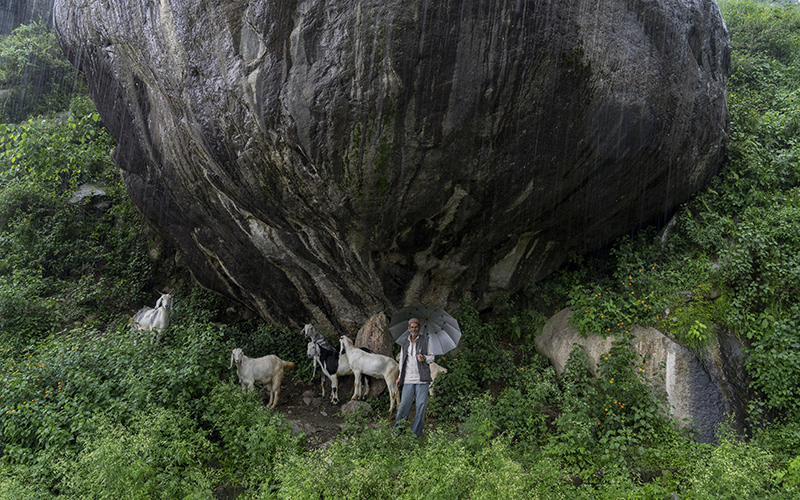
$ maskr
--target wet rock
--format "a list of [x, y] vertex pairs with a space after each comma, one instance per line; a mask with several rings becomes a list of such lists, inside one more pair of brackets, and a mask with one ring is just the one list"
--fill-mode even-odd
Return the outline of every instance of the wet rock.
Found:
[[320, 406], [324, 403], [324, 399], [316, 394], [316, 392], [310, 390], [304, 392], [302, 396], [303, 401], [306, 406], [310, 406], [315, 407]]
[[363, 401], [355, 400], [351, 400], [341, 406], [341, 413], [346, 416], [360, 411], [367, 413], [371, 410], [371, 405]]
[[394, 344], [391, 333], [389, 329], [389, 320], [385, 313], [381, 312], [370, 317], [364, 325], [359, 330], [356, 337], [355, 344], [358, 347], [367, 347], [374, 353], [392, 357], [392, 353]]
[[100, 215], [109, 209], [111, 205], [111, 197], [100, 187], [88, 184], [83, 184], [73, 194], [68, 203], [74, 204], [83, 203], [87, 198], [92, 209]]
[[[389, 330], [389, 319], [383, 312], [373, 315], [361, 328], [356, 337], [355, 345], [359, 347], [367, 347], [374, 353], [380, 354], [385, 356], [392, 357], [393, 344], [391, 332]], [[386, 390], [386, 384], [385, 380], [377, 378], [371, 378], [369, 384], [370, 389], [367, 397], [373, 398], [378, 396]]]
[[[722, 332], [717, 333], [715, 342], [701, 351], [699, 356], [693, 351], [672, 341], [656, 329], [634, 325], [631, 330], [634, 336], [633, 347], [640, 356], [647, 356], [643, 369], [658, 390], [666, 392], [674, 415], [686, 425], [693, 425], [701, 442], [712, 442], [715, 438], [715, 429], [729, 414], [734, 416], [734, 425], [743, 428], [747, 402], [750, 395], [749, 381], [744, 365], [745, 360], [743, 348], [736, 337]], [[581, 345], [586, 353], [590, 372], [596, 373], [599, 360], [609, 349], [613, 342], [613, 337], [604, 338], [599, 335], [591, 335], [584, 339], [579, 334], [578, 330], [567, 324], [572, 311], [565, 309], [548, 320], [541, 335], [535, 337], [536, 351], [548, 358], [559, 376], [563, 373], [574, 343]]]
[[201, 284], [257, 311], [263, 319], [298, 327], [309, 321], [326, 331], [354, 333], [372, 314], [419, 302], [453, 308], [464, 293], [478, 306], [487, 305], [494, 294], [515, 290], [554, 271], [570, 254], [591, 251], [648, 222], [665, 223], [672, 211], [708, 181], [720, 167], [729, 124], [725, 90], [730, 56], [728, 36], [715, 0], [540, 0], [495, 3], [490, 9], [470, 0], [413, 3], [397, 0], [277, 2], [273, 0], [152, 2], [113, 0], [56, 0], [53, 17], [58, 38], [68, 57], [83, 70], [105, 126], [118, 141], [113, 156], [134, 203], [150, 223], [181, 252], [181, 261]]

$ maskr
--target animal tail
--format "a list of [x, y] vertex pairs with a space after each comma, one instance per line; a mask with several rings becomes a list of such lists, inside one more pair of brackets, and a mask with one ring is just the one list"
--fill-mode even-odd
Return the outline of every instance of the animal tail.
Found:
[[284, 370], [286, 371], [291, 370], [295, 367], [295, 363], [293, 362], [284, 361]]

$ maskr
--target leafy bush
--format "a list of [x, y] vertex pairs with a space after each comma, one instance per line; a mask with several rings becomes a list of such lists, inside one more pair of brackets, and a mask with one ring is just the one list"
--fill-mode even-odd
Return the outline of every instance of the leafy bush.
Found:
[[280, 458], [300, 452], [300, 438], [291, 437], [291, 427], [282, 416], [266, 408], [255, 396], [243, 394], [238, 384], [217, 384], [211, 391], [203, 418], [215, 436], [219, 437], [219, 465], [224, 479], [241, 486], [251, 493], [268, 492], [276, 486], [274, 464]]
[[573, 312], [569, 323], [579, 330], [580, 334], [585, 337], [591, 334], [606, 336], [627, 332], [633, 324], [648, 325], [656, 325], [661, 318], [660, 313], [664, 309], [663, 288], [654, 285], [660, 281], [660, 274], [655, 263], [642, 261], [639, 253], [635, 252], [629, 239], [623, 237], [612, 252], [616, 257], [616, 267], [613, 284], [608, 284], [606, 290], [598, 286], [590, 293], [581, 285], [576, 285], [569, 294], [568, 304]]
[[669, 416], [669, 408], [664, 394], [657, 392], [644, 369], [644, 360], [639, 359], [631, 344], [633, 337], [629, 334], [620, 334], [615, 339], [610, 350], [598, 363], [598, 375], [596, 379], [586, 377], [585, 355], [581, 355], [581, 348], [577, 345], [569, 362], [569, 376], [565, 378], [565, 383], [562, 412], [556, 422], [560, 434], [553, 436], [548, 449], [548, 455], [557, 456], [580, 469], [595, 466], [614, 466], [627, 467], [644, 456], [647, 448], [656, 448], [679, 437], [677, 424]]
[[800, 332], [800, 306], [795, 305], [791, 309], [792, 313], [778, 320], [765, 317], [763, 332], [759, 333], [759, 339], [749, 351], [748, 370], [754, 377], [753, 385], [765, 395], [768, 407], [796, 414], [800, 411]]
[[296, 499], [315, 498], [362, 498], [366, 499], [397, 498], [398, 489], [396, 483], [406, 453], [415, 453], [420, 447], [406, 432], [397, 437], [392, 429], [384, 427], [376, 429], [366, 429], [360, 435], [338, 438], [325, 449], [315, 449], [303, 454], [284, 454], [275, 465], [277, 484], [277, 498]]
[[719, 445], [712, 447], [698, 447], [698, 453], [692, 467], [692, 474], [687, 477], [693, 497], [703, 499], [719, 498], [732, 500], [743, 498], [763, 498], [767, 495], [771, 481], [770, 463], [772, 458], [766, 451], [743, 441], [733, 433], [726, 431], [723, 426], [722, 434], [719, 438]]
[[227, 351], [222, 343], [219, 329], [210, 325], [189, 322], [169, 328], [169, 343], [153, 346], [146, 338], [140, 339], [125, 326], [106, 334], [78, 329], [71, 334], [54, 337], [40, 345], [22, 350], [4, 348], [0, 353], [4, 367], [0, 381], [0, 430], [4, 447], [3, 461], [27, 463], [42, 451], [50, 448], [76, 452], [80, 447], [79, 438], [95, 431], [99, 424], [95, 417], [104, 414], [116, 422], [125, 423], [132, 415], [153, 405], [165, 408], [187, 409], [201, 416], [212, 389], [227, 371]]
[[455, 316], [463, 333], [457, 350], [436, 359], [437, 363], [446, 368], [448, 372], [440, 375], [437, 379], [435, 396], [429, 402], [429, 412], [446, 419], [463, 419], [469, 412], [469, 399], [492, 383], [500, 383], [516, 378], [519, 372], [514, 365], [510, 350], [502, 348], [500, 340], [501, 330], [494, 324], [481, 320], [477, 310], [464, 301]]
[[0, 124], [0, 170], [4, 184], [12, 179], [26, 179], [40, 185], [45, 189], [63, 191], [76, 187], [79, 183], [103, 180], [112, 164], [109, 154], [115, 143], [103, 126], [98, 113], [78, 96], [74, 108], [76, 112], [86, 113], [81, 115], [70, 113], [66, 119], [36, 119], [18, 124]]
[[214, 474], [206, 467], [214, 448], [203, 430], [198, 428], [196, 422], [179, 410], [160, 408], [149, 408], [134, 416], [128, 426], [119, 425], [102, 418], [95, 433], [83, 436], [81, 441], [86, 441], [78, 458], [70, 464], [69, 478], [65, 483], [67, 493], [77, 498], [92, 499], [160, 499], [169, 500], [177, 498], [213, 499]]
[[4, 276], [0, 275], [0, 344], [8, 348], [13, 347], [22, 348], [45, 333], [55, 330], [61, 324], [54, 299], [43, 297], [42, 294], [46, 289], [42, 281], [41, 272], [31, 272], [25, 270]]

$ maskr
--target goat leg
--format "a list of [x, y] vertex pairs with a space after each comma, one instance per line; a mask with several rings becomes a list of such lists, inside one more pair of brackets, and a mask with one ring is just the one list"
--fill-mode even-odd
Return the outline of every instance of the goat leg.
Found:
[[356, 400], [359, 398], [361, 390], [361, 372], [359, 371], [353, 370], [354, 378], [354, 392], [351, 400]]
[[338, 392], [338, 376], [334, 374], [330, 377], [331, 383], [331, 403], [335, 405], [339, 403]]

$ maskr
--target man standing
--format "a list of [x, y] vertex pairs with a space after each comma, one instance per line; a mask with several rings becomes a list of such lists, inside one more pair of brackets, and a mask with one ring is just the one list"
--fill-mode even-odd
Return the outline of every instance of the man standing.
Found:
[[412, 404], [416, 401], [416, 411], [412, 429], [413, 433], [418, 437], [422, 434], [431, 378], [430, 365], [434, 360], [434, 356], [429, 353], [428, 335], [420, 336], [420, 322], [416, 317], [408, 320], [408, 329], [409, 335], [401, 342], [400, 363], [400, 373], [397, 382], [398, 388], [402, 388], [401, 398], [396, 419], [395, 429], [408, 418]]

